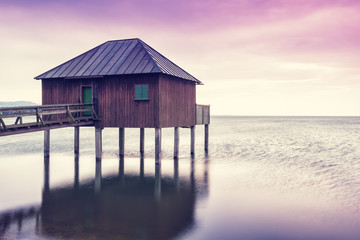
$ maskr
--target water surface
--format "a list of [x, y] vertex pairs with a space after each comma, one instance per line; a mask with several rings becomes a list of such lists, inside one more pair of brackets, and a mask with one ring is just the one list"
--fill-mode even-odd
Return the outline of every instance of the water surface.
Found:
[[352, 117], [212, 117], [210, 128], [210, 143], [208, 156], [203, 151], [204, 126], [196, 126], [196, 153], [194, 159], [190, 159], [190, 129], [180, 129], [180, 158], [177, 162], [172, 159], [173, 149], [173, 129], [163, 129], [162, 152], [162, 164], [158, 169], [154, 162], [154, 129], [146, 129], [145, 159], [139, 159], [139, 129], [126, 129], [125, 158], [121, 161], [118, 156], [118, 129], [105, 129], [103, 135], [103, 159], [96, 164], [94, 152], [94, 128], [81, 128], [80, 157], [75, 157], [73, 153], [73, 129], [51, 130], [51, 159], [43, 159], [43, 132], [0, 138], [0, 238], [9, 239], [308, 239], [360, 239], [360, 233], [360, 118]]

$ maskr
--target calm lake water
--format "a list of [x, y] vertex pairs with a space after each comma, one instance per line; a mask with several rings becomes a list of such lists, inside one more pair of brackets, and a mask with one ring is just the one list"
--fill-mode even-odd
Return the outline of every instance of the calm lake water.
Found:
[[139, 151], [139, 129], [126, 129], [125, 138], [126, 157], [121, 161], [118, 156], [118, 129], [107, 129], [103, 130], [103, 159], [96, 164], [94, 150], [94, 128], [84, 128], [80, 129], [80, 155], [77, 159], [73, 153], [73, 129], [51, 130], [51, 152], [49, 161], [43, 158], [43, 132], [0, 137], [0, 239], [244, 239], [360, 239], [360, 118], [354, 117], [212, 117], [210, 128], [210, 142], [208, 155], [204, 154], [203, 145], [204, 127], [198, 125], [196, 129], [196, 153], [194, 159], [190, 159], [190, 129], [180, 129], [180, 160], [173, 161], [173, 129], [163, 129], [161, 167], [156, 167], [154, 162], [154, 129], [145, 129], [145, 158], [141, 161]]

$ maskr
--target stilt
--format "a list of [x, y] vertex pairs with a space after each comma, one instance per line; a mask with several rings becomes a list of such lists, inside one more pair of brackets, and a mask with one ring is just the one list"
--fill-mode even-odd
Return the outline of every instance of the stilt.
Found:
[[178, 159], [179, 153], [179, 129], [180, 128], [176, 127], [174, 129], [174, 159]]
[[95, 193], [100, 193], [101, 187], [102, 175], [101, 171], [102, 173], [101, 166], [101, 161], [96, 161], [95, 179]]
[[209, 130], [209, 126], [210, 125], [206, 124], [204, 126], [205, 133], [204, 146], [204, 147], [206, 154], [208, 151], [208, 140]]
[[50, 130], [44, 130], [44, 156], [45, 158], [49, 158], [50, 150]]
[[124, 157], [122, 156], [120, 156], [119, 165], [119, 179], [121, 184], [124, 184], [125, 175], [124, 174]]
[[77, 126], [75, 127], [74, 128], [74, 152], [76, 155], [79, 154], [79, 133], [80, 135], [79, 129], [81, 129]]
[[178, 192], [179, 188], [179, 162], [178, 164], [179, 160], [177, 159], [175, 159], [174, 162], [174, 183], [176, 192]]
[[160, 155], [162, 151], [161, 145], [162, 147], [162, 130], [160, 127], [160, 143], [159, 147], [160, 146], [159, 151]]
[[195, 154], [195, 126], [191, 126], [191, 156], [194, 156]]
[[77, 155], [75, 155], [74, 164], [74, 189], [78, 189], [79, 187], [79, 156]]
[[155, 162], [156, 164], [160, 164], [161, 162], [160, 156], [161, 150], [161, 129], [159, 128], [155, 128]]
[[124, 156], [124, 143], [125, 129], [123, 128], [119, 128], [119, 156], [122, 157]]
[[97, 161], [101, 160], [102, 150], [102, 129], [100, 128], [95, 128], [95, 145], [96, 155], [96, 159]]
[[160, 200], [161, 198], [161, 165], [157, 165], [156, 163], [155, 168], [155, 181], [154, 192], [154, 196], [156, 200]]
[[43, 193], [49, 193], [50, 189], [49, 179], [50, 177], [50, 172], [49, 167], [50, 169], [49, 157], [44, 157], [44, 180]]
[[144, 128], [140, 128], [140, 155], [142, 159], [144, 156]]
[[142, 183], [144, 180], [144, 160], [142, 157], [140, 160], [140, 179]]

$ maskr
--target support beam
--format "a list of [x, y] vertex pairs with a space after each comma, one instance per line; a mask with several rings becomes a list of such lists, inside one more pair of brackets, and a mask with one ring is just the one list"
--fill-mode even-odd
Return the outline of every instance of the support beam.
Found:
[[195, 154], [195, 126], [191, 126], [191, 156], [193, 157]]
[[122, 157], [124, 156], [124, 145], [125, 129], [123, 128], [119, 128], [119, 156]]
[[74, 152], [77, 156], [79, 154], [79, 150], [80, 136], [79, 137], [80, 132], [79, 129], [81, 129], [77, 126], [75, 127], [74, 128]]
[[119, 164], [119, 179], [121, 184], [124, 184], [125, 175], [124, 174], [124, 157], [120, 157]]
[[161, 198], [161, 165], [155, 165], [155, 181], [154, 192], [154, 196], [155, 200], [159, 201]]
[[101, 160], [102, 150], [102, 129], [100, 128], [95, 128], [95, 145], [96, 155], [96, 159], [97, 161]]
[[44, 157], [44, 180], [43, 193], [49, 193], [50, 191], [50, 183], [49, 185], [50, 179], [50, 164], [49, 159], [48, 157]]
[[144, 180], [144, 160], [142, 157], [140, 160], [140, 179], [142, 183]]
[[174, 183], [176, 192], [178, 193], [179, 187], [179, 161], [180, 160], [176, 159], [174, 161]]
[[77, 155], [75, 155], [74, 164], [74, 189], [78, 189], [79, 187], [79, 156]]
[[204, 147], [206, 154], [208, 151], [208, 147], [209, 131], [209, 126], [210, 125], [206, 124], [204, 126], [205, 136], [204, 143]]
[[50, 130], [44, 130], [44, 156], [45, 158], [49, 158], [50, 150]]
[[140, 155], [142, 159], [144, 156], [144, 137], [145, 133], [144, 132], [144, 128], [140, 128]]
[[102, 166], [101, 165], [101, 161], [96, 161], [95, 179], [95, 193], [99, 194], [101, 190], [102, 174], [102, 169], [101, 171]]
[[155, 128], [155, 162], [156, 164], [160, 164], [161, 162], [160, 156], [161, 150], [161, 129], [159, 128]]
[[174, 129], [174, 159], [178, 159], [179, 155], [179, 129], [180, 128], [176, 127]]

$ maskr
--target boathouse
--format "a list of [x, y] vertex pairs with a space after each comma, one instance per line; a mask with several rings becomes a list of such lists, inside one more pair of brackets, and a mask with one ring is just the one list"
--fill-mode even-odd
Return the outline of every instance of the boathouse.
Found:
[[[139, 151], [143, 151], [143, 142], [144, 128], [155, 128], [156, 142], [156, 156], [160, 155], [161, 128], [175, 127], [175, 144], [174, 153], [177, 157], [178, 133], [178, 127], [191, 127], [191, 132], [192, 155], [194, 150], [194, 128], [196, 124], [205, 124], [205, 146], [207, 150], [207, 135], [209, 120], [209, 105], [196, 105], [196, 85], [203, 85], [200, 81], [139, 39], [125, 39], [106, 42], [52, 69], [34, 78], [42, 81], [42, 105], [65, 104], [92, 104], [99, 120], [95, 124], [97, 135], [97, 157], [101, 156], [101, 130], [106, 127], [119, 127], [120, 141], [120, 155], [124, 155], [124, 128], [141, 128], [141, 146]], [[83, 116], [91, 112], [82, 112]]]

